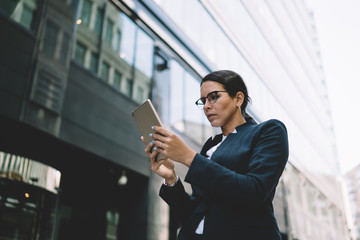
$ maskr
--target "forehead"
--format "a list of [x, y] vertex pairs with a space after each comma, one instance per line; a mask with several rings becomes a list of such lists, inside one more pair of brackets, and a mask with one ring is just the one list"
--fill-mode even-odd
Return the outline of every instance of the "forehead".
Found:
[[201, 86], [201, 96], [203, 97], [207, 96], [207, 94], [213, 91], [221, 91], [225, 90], [224, 86], [221, 84], [217, 82], [211, 81], [205, 81], [207, 82], [203, 82], [203, 84]]

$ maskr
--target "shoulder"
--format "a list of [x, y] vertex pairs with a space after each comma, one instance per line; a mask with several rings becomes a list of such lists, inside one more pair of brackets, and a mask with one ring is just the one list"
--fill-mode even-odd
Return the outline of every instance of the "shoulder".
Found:
[[266, 121], [265, 121], [257, 125], [260, 128], [278, 128], [282, 129], [286, 131], [286, 127], [284, 123], [281, 121], [277, 119], [271, 119]]
[[255, 135], [280, 135], [288, 137], [287, 136], [287, 129], [285, 125], [282, 121], [275, 119], [271, 119], [260, 123], [256, 125], [255, 130]]

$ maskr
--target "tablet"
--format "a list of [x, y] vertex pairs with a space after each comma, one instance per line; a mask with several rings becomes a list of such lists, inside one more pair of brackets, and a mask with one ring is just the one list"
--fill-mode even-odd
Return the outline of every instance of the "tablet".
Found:
[[[154, 133], [154, 130], [150, 128], [155, 125], [159, 126], [163, 126], [161, 121], [150, 99], [145, 100], [142, 104], [132, 111], [132, 116], [146, 143], [150, 143], [153, 139], [149, 135], [150, 133]], [[155, 161], [161, 160], [161, 159], [165, 158], [165, 155], [161, 154], [157, 154]]]

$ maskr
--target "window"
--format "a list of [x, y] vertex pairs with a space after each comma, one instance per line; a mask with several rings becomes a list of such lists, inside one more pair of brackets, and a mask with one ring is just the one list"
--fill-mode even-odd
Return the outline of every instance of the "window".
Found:
[[122, 27], [122, 35], [120, 51], [120, 57], [126, 62], [130, 65], [133, 65], [134, 52], [135, 46], [135, 36], [136, 26], [128, 17], [123, 14], [121, 14], [123, 22]]
[[131, 94], [132, 84], [132, 80], [128, 78], [127, 77], [125, 89], [125, 93], [129, 96], [133, 95]]
[[96, 53], [92, 52], [91, 54], [90, 63], [90, 71], [91, 71], [96, 74], [97, 73], [98, 65], [98, 55]]
[[110, 65], [108, 63], [104, 62], [102, 64], [101, 74], [101, 78], [106, 81], [109, 81], [109, 79]]
[[153, 47], [154, 41], [145, 33], [140, 29], [138, 29], [136, 43], [136, 58], [135, 67], [142, 72], [145, 76], [149, 78], [152, 76], [153, 60]]
[[109, 18], [107, 21], [106, 27], [105, 38], [105, 42], [111, 46], [113, 35], [113, 30], [114, 24]]
[[30, 29], [31, 29], [31, 26], [33, 18], [33, 10], [30, 8], [25, 4], [24, 3], [23, 11], [21, 15], [20, 24], [24, 26], [25, 28]]
[[103, 18], [103, 13], [102, 9], [99, 9], [98, 7], [97, 11], [95, 23], [95, 29], [94, 29], [96, 33], [100, 36], [102, 32]]
[[91, 11], [92, 6], [92, 2], [88, 0], [84, 0], [83, 3], [81, 12], [81, 16], [80, 18], [82, 22], [82, 24], [86, 24], [84, 25], [88, 26], [90, 25]]
[[65, 65], [67, 60], [68, 56], [70, 41], [70, 36], [66, 33], [64, 33], [62, 43], [60, 55], [59, 61], [61, 61], [59, 62]]
[[106, 240], [116, 240], [117, 238], [117, 227], [119, 223], [119, 213], [114, 211], [107, 211], [106, 214], [106, 218], [107, 222], [106, 227]]
[[9, 18], [20, 24], [24, 27], [29, 30], [34, 30], [35, 27], [34, 20], [36, 16], [37, 12], [37, 5], [38, 1], [36, 0], [29, 1], [29, 0], [25, 1], [5, 0], [1, 0], [0, 3], [0, 12]]
[[58, 33], [59, 31], [59, 27], [51, 21], [49, 19], [46, 24], [45, 31], [45, 35], [43, 41], [43, 49], [42, 49], [45, 54], [53, 58], [55, 50], [56, 46]]
[[139, 103], [143, 102], [144, 98], [144, 88], [143, 88], [140, 86], [137, 87], [136, 97], [136, 101]]
[[78, 42], [77, 41], [75, 49], [74, 60], [78, 63], [82, 65], [84, 65], [85, 59], [86, 47], [80, 43]]
[[116, 31], [115, 37], [114, 44], [113, 48], [115, 52], [118, 52], [119, 51], [120, 43], [121, 34], [120, 31]]
[[115, 71], [114, 76], [113, 86], [117, 89], [120, 90], [121, 88], [121, 82], [122, 74], [117, 71]]

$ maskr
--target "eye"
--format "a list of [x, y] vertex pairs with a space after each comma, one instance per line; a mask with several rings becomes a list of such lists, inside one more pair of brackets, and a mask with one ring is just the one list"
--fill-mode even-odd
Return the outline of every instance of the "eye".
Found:
[[209, 94], [208, 98], [210, 102], [216, 101], [218, 97], [217, 93], [214, 93], [210, 95]]
[[200, 99], [203, 105], [204, 104], [205, 106], [206, 99], [207, 98], [204, 97], [200, 98]]

